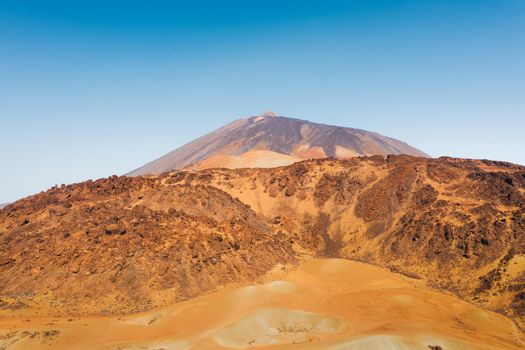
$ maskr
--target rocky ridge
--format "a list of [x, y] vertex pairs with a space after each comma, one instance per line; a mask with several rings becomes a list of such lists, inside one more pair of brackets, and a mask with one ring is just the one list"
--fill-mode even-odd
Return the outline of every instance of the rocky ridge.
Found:
[[143, 310], [185, 299], [234, 283], [253, 282], [276, 266], [294, 266], [297, 262], [314, 257], [337, 257], [372, 263], [423, 281], [434, 288], [450, 292], [481, 306], [511, 316], [523, 329], [525, 321], [525, 168], [510, 163], [447, 158], [434, 159], [403, 156], [353, 158], [349, 160], [310, 160], [274, 169], [214, 169], [199, 171], [178, 171], [150, 177], [114, 177], [54, 188], [11, 204], [0, 211], [0, 295], [2, 308], [37, 309], [42, 306], [59, 314], [89, 314], [126, 313]]

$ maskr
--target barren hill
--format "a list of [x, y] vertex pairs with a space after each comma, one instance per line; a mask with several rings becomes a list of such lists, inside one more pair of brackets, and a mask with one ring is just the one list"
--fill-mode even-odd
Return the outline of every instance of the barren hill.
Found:
[[507, 163], [446, 158], [434, 159], [403, 156], [357, 158], [349, 160], [311, 160], [273, 169], [215, 169], [196, 172], [177, 171], [153, 177], [115, 177], [55, 188], [11, 204], [0, 211], [0, 295], [3, 309], [37, 310], [43, 308], [57, 314], [75, 314], [126, 313], [148, 309], [192, 297], [228, 284], [256, 281], [278, 264], [292, 266], [311, 257], [345, 258], [367, 262], [419, 279], [434, 288], [451, 292], [473, 303], [510, 316], [523, 327], [525, 323], [525, 168]]
[[131, 176], [163, 173], [168, 171], [188, 168], [197, 169], [216, 168], [271, 167], [287, 165], [305, 159], [329, 157], [343, 159], [358, 156], [401, 154], [416, 156], [426, 156], [426, 154], [400, 141], [371, 132], [357, 129], [314, 123], [302, 120], [278, 116], [270, 112], [259, 116], [237, 120], [189, 143], [129, 173]]

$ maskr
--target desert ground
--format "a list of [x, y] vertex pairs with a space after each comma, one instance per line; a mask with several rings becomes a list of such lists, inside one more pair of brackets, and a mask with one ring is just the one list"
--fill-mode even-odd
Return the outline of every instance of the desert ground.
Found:
[[0, 348], [5, 349], [172, 349], [245, 349], [249, 348], [294, 349], [489, 349], [522, 349], [524, 339], [511, 320], [499, 314], [485, 310], [449, 295], [426, 288], [420, 281], [368, 264], [342, 259], [311, 259], [294, 268], [278, 265], [266, 275], [263, 283], [232, 287], [226, 287], [222, 290], [148, 312], [119, 317], [54, 318], [3, 312], [0, 321]]

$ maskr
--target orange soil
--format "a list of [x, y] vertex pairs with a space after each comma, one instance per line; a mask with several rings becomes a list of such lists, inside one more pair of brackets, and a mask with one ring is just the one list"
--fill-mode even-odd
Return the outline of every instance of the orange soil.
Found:
[[511, 321], [503, 316], [477, 307], [452, 296], [430, 290], [417, 281], [368, 264], [338, 259], [314, 259], [304, 263], [294, 270], [286, 272], [286, 267], [277, 265], [266, 277], [266, 283], [225, 290], [192, 299], [150, 312], [122, 317], [73, 318], [22, 317], [13, 312], [0, 317], [0, 348], [17, 349], [233, 349], [256, 348], [289, 349], [427, 349], [431, 346], [440, 346], [444, 349], [522, 349], [524, 339]]

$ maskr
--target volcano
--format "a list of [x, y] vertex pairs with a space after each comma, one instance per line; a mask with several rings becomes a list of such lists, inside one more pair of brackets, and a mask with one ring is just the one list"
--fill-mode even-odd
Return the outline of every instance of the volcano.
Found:
[[428, 157], [425, 153], [401, 141], [372, 132], [353, 128], [320, 124], [298, 119], [279, 116], [272, 112], [268, 112], [261, 115], [235, 121], [195, 140], [127, 174], [131, 176], [158, 174], [170, 171], [184, 169], [233, 168], [268, 168], [288, 165], [306, 159], [329, 158], [346, 159], [357, 156], [388, 155], [398, 155], [402, 154], [420, 157]]

